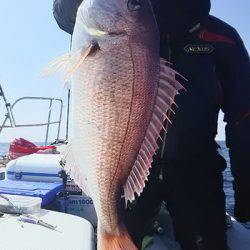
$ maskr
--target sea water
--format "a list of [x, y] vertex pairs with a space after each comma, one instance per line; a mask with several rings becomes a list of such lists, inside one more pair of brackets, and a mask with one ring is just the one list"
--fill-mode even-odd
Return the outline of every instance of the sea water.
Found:
[[[230, 171], [230, 162], [229, 160], [228, 149], [227, 149], [224, 141], [219, 141], [221, 142], [218, 142], [221, 147], [219, 150], [220, 154], [223, 155], [227, 162], [227, 167], [223, 174], [224, 176], [224, 189], [226, 196], [227, 202], [226, 200], [227, 207], [227, 211], [231, 214], [233, 213], [234, 201], [233, 191], [232, 184], [233, 178]], [[2, 155], [6, 155], [8, 152], [9, 148], [9, 144], [7, 143], [0, 143], [0, 156]], [[39, 144], [41, 143], [36, 143]]]
[[0, 143], [0, 157], [7, 154], [9, 149], [9, 143]]

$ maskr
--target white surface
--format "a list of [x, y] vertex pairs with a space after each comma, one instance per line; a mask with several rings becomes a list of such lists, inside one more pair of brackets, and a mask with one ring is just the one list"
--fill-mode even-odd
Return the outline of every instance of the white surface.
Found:
[[8, 199], [17, 209], [23, 213], [33, 213], [39, 211], [41, 207], [42, 199], [39, 197], [35, 197], [23, 196], [15, 195], [1, 194], [3, 197], [0, 196], [0, 211], [4, 212], [7, 211], [13, 211], [14, 208], [11, 205], [4, 197]]
[[[17, 173], [26, 172], [31, 173], [35, 173], [58, 174], [58, 173], [62, 168], [60, 165], [60, 161], [62, 157], [61, 155], [57, 154], [32, 154], [30, 155], [24, 156], [17, 159], [11, 161], [7, 164], [6, 173], [9, 171]], [[21, 180], [26, 181], [30, 181], [53, 182], [58, 182], [62, 181], [62, 179], [58, 177], [35, 176], [27, 176], [23, 175], [21, 179]], [[6, 174], [6, 178], [9, 179], [15, 180], [15, 175], [10, 175]]]
[[90, 223], [82, 218], [71, 215], [50, 211], [41, 210], [40, 214], [40, 219], [54, 226], [57, 226], [57, 230], [52, 230], [39, 225], [36, 225], [28, 223], [19, 222], [18, 217], [6, 215], [0, 219], [0, 249], [3, 250], [94, 250], [94, 234], [93, 229]]

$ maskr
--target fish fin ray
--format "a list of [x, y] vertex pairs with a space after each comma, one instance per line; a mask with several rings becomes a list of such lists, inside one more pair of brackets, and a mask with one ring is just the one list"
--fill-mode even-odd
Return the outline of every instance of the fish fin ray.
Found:
[[79, 68], [82, 64], [88, 55], [92, 53], [97, 47], [96, 43], [92, 43], [86, 48], [82, 49], [75, 52], [74, 53], [70, 52], [57, 58], [49, 63], [40, 73], [39, 76], [43, 78], [44, 77], [54, 75], [60, 75], [62, 81], [65, 85], [69, 83], [70, 79]]
[[69, 82], [66, 76], [65, 72], [68, 72], [71, 66], [72, 60], [72, 54], [69, 52], [55, 59], [50, 62], [43, 68], [39, 74], [39, 78], [43, 78], [55, 75], [59, 75], [61, 79], [61, 80], [64, 84], [65, 85], [70, 88]]
[[[163, 58], [160, 58], [160, 61], [161, 73], [164, 73], [168, 76], [173, 78], [174, 80], [178, 74], [178, 76], [179, 76], [186, 81], [188, 81], [185, 77], [170, 67], [171, 63], [170, 63]], [[176, 82], [177, 86], [176, 85], [177, 89], [185, 89], [177, 80]]]
[[[160, 60], [160, 66], [161, 70], [157, 93], [155, 99], [155, 105], [152, 114], [152, 116], [145, 134], [145, 136], [138, 154], [129, 176], [124, 186], [124, 192], [126, 204], [128, 201], [132, 202], [135, 198], [134, 192], [139, 196], [142, 192], [146, 184], [145, 183], [148, 179], [150, 172], [149, 170], [153, 161], [153, 157], [159, 147], [158, 146], [157, 142], [160, 137], [161, 130], [164, 128], [164, 123], [166, 119], [170, 122], [170, 115], [171, 107], [174, 103], [174, 97], [178, 94], [180, 90], [184, 89], [180, 83], [175, 79], [176, 75], [179, 74], [170, 68], [166, 61]], [[137, 177], [139, 172], [141, 178]]]

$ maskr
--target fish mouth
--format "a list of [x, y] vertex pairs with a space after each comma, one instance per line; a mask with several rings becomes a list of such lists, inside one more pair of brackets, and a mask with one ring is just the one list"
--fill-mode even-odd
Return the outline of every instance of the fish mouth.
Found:
[[127, 35], [127, 32], [124, 30], [118, 30], [114, 31], [110, 30], [106, 30], [100, 27], [90, 27], [85, 24], [82, 24], [83, 29], [89, 34], [93, 36], [101, 37], [104, 36], [123, 36]]
[[108, 36], [123, 36], [127, 35], [127, 32], [123, 30], [124, 31], [112, 31], [108, 32]]

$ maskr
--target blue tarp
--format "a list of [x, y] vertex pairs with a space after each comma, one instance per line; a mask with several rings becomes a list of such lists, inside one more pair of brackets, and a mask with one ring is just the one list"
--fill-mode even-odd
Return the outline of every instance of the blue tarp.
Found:
[[0, 194], [22, 195], [25, 196], [39, 197], [42, 198], [42, 204], [40, 205], [44, 206], [49, 205], [55, 198], [58, 192], [59, 193], [63, 188], [63, 184], [61, 183], [56, 183], [34, 182], [22, 181], [6, 180], [1, 180], [0, 183]]

